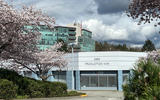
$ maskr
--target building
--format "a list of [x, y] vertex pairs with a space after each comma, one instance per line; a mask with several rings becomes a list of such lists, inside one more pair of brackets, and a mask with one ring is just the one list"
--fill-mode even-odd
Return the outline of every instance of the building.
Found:
[[[51, 73], [54, 75], [47, 80], [52, 81], [59, 81], [67, 83], [68, 89], [75, 90], [117, 90], [122, 91], [122, 86], [125, 82], [126, 84], [126, 79], [128, 78], [132, 68], [134, 68], [134, 66], [140, 57], [146, 57], [147, 55], [147, 53], [141, 52], [129, 52], [113, 51], [110, 51], [106, 52], [81, 52], [68, 54], [66, 55], [66, 59], [69, 59], [69, 62], [66, 68], [61, 71], [62, 72], [57, 71], [57, 69], [52, 69]], [[31, 74], [25, 74], [27, 77], [27, 75], [31, 77], [36, 78], [38, 79], [36, 75], [33, 73], [29, 73]]]
[[[72, 24], [74, 25], [62, 26], [55, 26], [54, 29], [51, 30], [49, 29], [45, 26], [40, 26], [40, 31], [42, 34], [41, 38], [39, 42], [38, 47], [42, 50], [46, 49], [47, 48], [48, 48], [59, 40], [63, 40], [66, 44], [75, 43], [74, 47], [73, 47], [75, 52], [95, 51], [95, 42], [92, 38], [92, 32], [86, 29], [82, 29], [80, 25], [81, 24]], [[69, 46], [68, 44], [68, 48], [72, 48]]]

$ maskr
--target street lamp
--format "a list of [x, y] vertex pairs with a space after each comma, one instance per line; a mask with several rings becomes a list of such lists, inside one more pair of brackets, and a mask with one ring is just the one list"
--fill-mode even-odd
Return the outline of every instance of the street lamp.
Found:
[[71, 46], [72, 50], [72, 65], [71, 69], [72, 77], [72, 89], [74, 89], [74, 80], [75, 82], [74, 77], [74, 68], [72, 67], [76, 67], [73, 65], [75, 65], [74, 62], [75, 64], [74, 59], [74, 53], [73, 55], [74, 51], [74, 46], [78, 44], [76, 43], [69, 43], [68, 46]]
[[69, 43], [68, 46], [70, 46], [72, 49], [72, 55], [74, 52], [74, 46], [78, 44], [74, 42], [73, 43]]
[[[74, 67], [74, 46], [78, 44], [74, 42], [73, 43], [69, 43], [68, 46], [70, 46], [72, 49], [72, 57], [73, 65]], [[73, 67], [72, 68], [73, 71]]]

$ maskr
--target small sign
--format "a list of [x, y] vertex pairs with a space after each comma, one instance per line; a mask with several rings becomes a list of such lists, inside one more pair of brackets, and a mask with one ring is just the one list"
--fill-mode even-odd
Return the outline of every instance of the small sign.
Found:
[[102, 65], [101, 66], [105, 65], [109, 65], [109, 62], [101, 62], [101, 59], [99, 58], [95, 58], [94, 57], [93, 62], [86, 62], [85, 65], [100, 65], [98, 66]]
[[109, 62], [102, 62], [104, 63], [100, 62], [99, 63], [95, 62], [87, 62], [84, 64], [89, 65], [109, 65]]

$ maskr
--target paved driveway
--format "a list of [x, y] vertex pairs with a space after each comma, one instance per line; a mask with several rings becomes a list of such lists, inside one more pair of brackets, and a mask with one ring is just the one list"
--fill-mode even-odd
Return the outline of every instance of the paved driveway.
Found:
[[[114, 91], [81, 91], [79, 92], [87, 93], [88, 96], [84, 97], [79, 96], [71, 97], [61, 97], [49, 98], [45, 98], [31, 99], [34, 100], [123, 100], [123, 93], [122, 92]], [[28, 100], [30, 99], [25, 99]]]

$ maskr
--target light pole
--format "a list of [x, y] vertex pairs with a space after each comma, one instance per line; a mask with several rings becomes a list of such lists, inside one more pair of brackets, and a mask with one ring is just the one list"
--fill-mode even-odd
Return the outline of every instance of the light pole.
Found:
[[74, 52], [74, 46], [78, 44], [76, 43], [72, 42], [74, 43], [69, 43], [68, 46], [70, 46], [72, 49], [72, 55]]
[[74, 46], [78, 44], [74, 42], [72, 43], [67, 44], [72, 48], [72, 63], [73, 61], [72, 70], [73, 72], [74, 60]]
[[74, 59], [74, 46], [77, 44], [75, 43], [70, 43], [67, 45], [71, 46], [72, 50], [72, 66], [70, 70], [72, 75], [72, 80], [71, 78], [72, 82], [71, 81], [72, 85], [71, 88], [74, 89], [74, 80], [75, 82], [74, 77], [74, 68], [72, 67], [75, 67], [74, 64], [75, 66], [74, 62], [75, 64]]

